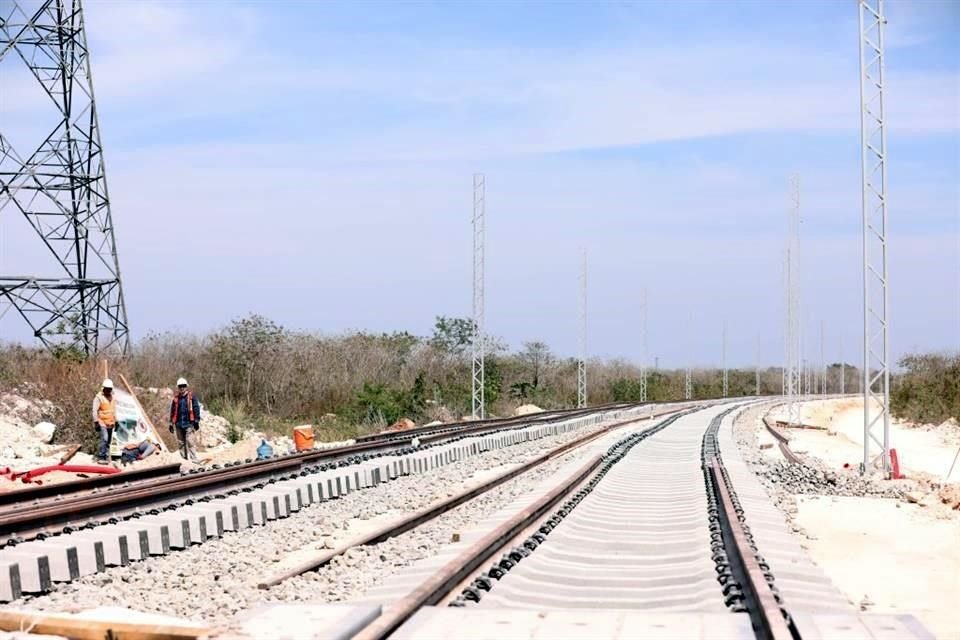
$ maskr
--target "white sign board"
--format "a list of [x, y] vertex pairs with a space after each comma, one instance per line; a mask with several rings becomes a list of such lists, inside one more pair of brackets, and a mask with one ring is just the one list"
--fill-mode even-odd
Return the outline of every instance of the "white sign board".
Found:
[[115, 388], [113, 394], [116, 400], [116, 421], [110, 451], [111, 457], [119, 457], [124, 446], [129, 443], [139, 443], [146, 439], [157, 444], [160, 440], [148, 424], [138, 405], [130, 394]]

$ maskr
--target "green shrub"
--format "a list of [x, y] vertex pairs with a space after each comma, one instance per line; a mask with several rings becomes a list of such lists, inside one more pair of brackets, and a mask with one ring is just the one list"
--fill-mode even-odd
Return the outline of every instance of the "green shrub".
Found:
[[960, 352], [951, 354], [912, 354], [904, 356], [898, 363], [905, 371], [895, 376], [891, 386], [891, 407], [894, 414], [901, 418], [920, 423], [940, 423], [950, 418], [960, 419]]

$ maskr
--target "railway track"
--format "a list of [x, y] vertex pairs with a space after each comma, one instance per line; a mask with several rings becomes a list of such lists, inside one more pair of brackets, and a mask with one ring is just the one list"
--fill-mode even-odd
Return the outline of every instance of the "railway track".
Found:
[[[265, 460], [252, 460], [180, 473], [180, 465], [167, 465], [54, 485], [46, 485], [0, 494], [0, 539], [7, 537], [0, 546], [29, 540], [39, 535], [54, 535], [71, 526], [97, 526], [99, 516], [107, 515], [107, 521], [158, 511], [171, 505], [183, 506], [182, 499], [234, 492], [240, 487], [285, 479], [298, 475], [356, 464], [394, 452], [409, 453], [461, 438], [614, 411], [637, 405], [618, 403], [586, 409], [557, 410], [526, 416], [446, 424], [394, 433], [373, 434], [358, 440], [355, 444], [275, 456]], [[410, 446], [415, 437], [419, 443], [418, 447]]]
[[[12, 540], [0, 550], [0, 601], [16, 600], [21, 593], [41, 593], [61, 582], [171, 551], [286, 516], [316, 502], [329, 499], [403, 475], [419, 473], [488, 450], [583, 428], [627, 416], [650, 416], [652, 409], [635, 407], [558, 413], [469, 426], [465, 431], [421, 434], [421, 446], [411, 447], [405, 433], [403, 447], [395, 439], [357, 443], [369, 453], [358, 456], [356, 450], [329, 450], [280, 457], [255, 464], [259, 475], [274, 474], [251, 487], [249, 466], [243, 465], [155, 480], [96, 494], [85, 494], [60, 502], [51, 502], [18, 511], [7, 511], [0, 525], [5, 532], [23, 536], [25, 531], [35, 532], [32, 541]], [[305, 463], [326, 457], [331, 462], [309, 465]], [[371, 447], [393, 447], [372, 452]]]
[[[531, 415], [458, 422], [417, 428], [400, 432], [385, 432], [358, 437], [352, 445], [314, 449], [309, 451], [278, 455], [266, 460], [249, 460], [192, 469], [189, 474], [212, 478], [235, 474], [226, 470], [232, 467], [240, 468], [252, 479], [273, 474], [279, 465], [285, 469], [319, 462], [334, 461], [355, 456], [361, 457], [408, 446], [414, 438], [426, 444], [457, 436], [489, 432], [520, 426], [547, 422], [564, 417], [575, 417], [603, 411], [612, 411], [638, 405], [629, 403], [613, 403], [584, 409], [551, 410]], [[22, 510], [23, 505], [40, 506], [47, 502], [59, 502], [72, 497], [112, 491], [114, 487], [128, 488], [132, 486], [162, 485], [158, 480], [169, 482], [181, 475], [181, 465], [175, 463], [62, 483], [36, 486], [0, 493], [0, 536], [9, 533], [3, 527], [9, 514]], [[275, 463], [276, 458], [288, 459], [282, 466]]]
[[809, 559], [738, 454], [727, 426], [742, 405], [688, 411], [622, 437], [602, 453], [563, 469], [529, 495], [515, 501], [439, 555], [425, 560], [374, 588], [353, 604], [365, 613], [365, 623], [345, 636], [358, 640], [434, 638], [461, 640], [483, 637], [728, 638], [756, 637], [765, 640], [818, 640], [828, 638], [930, 638], [911, 616], [861, 616]]

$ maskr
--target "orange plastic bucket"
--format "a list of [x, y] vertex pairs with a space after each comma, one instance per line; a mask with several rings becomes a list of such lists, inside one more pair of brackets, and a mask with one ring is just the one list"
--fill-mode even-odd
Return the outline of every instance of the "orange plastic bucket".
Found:
[[302, 426], [294, 428], [293, 435], [294, 443], [297, 451], [302, 451], [312, 449], [314, 446], [314, 432], [312, 426]]

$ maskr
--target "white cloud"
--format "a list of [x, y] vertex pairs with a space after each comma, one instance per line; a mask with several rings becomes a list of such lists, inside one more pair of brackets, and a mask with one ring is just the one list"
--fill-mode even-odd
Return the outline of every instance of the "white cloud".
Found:
[[[767, 175], [764, 158], [722, 161], [688, 157], [620, 162], [535, 154], [754, 132], [858, 134], [856, 47], [843, 55], [788, 43], [706, 41], [698, 50], [649, 45], [570, 52], [534, 48], [440, 49], [392, 40], [365, 56], [328, 57], [278, 52], [257, 16], [267, 5], [91, 2], [86, 7], [121, 257], [135, 332], [169, 325], [184, 281], [202, 292], [199, 312], [176, 323], [201, 330], [248, 311], [262, 311], [289, 325], [333, 330], [350, 327], [429, 329], [434, 313], [463, 315], [468, 308], [470, 172], [488, 171], [490, 325], [512, 341], [543, 337], [563, 353], [572, 353], [575, 337], [576, 262], [572, 257], [581, 244], [591, 247], [592, 349], [610, 355], [629, 355], [629, 322], [640, 285], [647, 283], [658, 308], [653, 326], [661, 356], [681, 360], [707, 350], [716, 318], [702, 309], [716, 309], [750, 334], [742, 347], [752, 354], [755, 324], [772, 336], [779, 330], [779, 255], [786, 196], [786, 177]], [[856, 329], [857, 248], [858, 171], [854, 146], [849, 159], [804, 166], [804, 213], [816, 238], [807, 256], [820, 314], [835, 305]], [[932, 346], [949, 342], [960, 319], [950, 298], [909, 287], [911, 282], [932, 282], [949, 292], [954, 283], [933, 255], [960, 265], [960, 251], [954, 237], [904, 236], [901, 225], [895, 248], [898, 325], [920, 330]], [[890, 136], [958, 134], [956, 73], [895, 70], [889, 77]], [[891, 196], [900, 220], [948, 211], [956, 187], [934, 182], [899, 184]], [[209, 142], [187, 125], [200, 116], [226, 122], [221, 141]], [[326, 124], [295, 131], [299, 110], [328, 109]], [[677, 333], [678, 320], [696, 312], [695, 339]], [[369, 106], [374, 116], [351, 112], [353, 103]], [[419, 117], [378, 115], [405, 109]], [[345, 107], [330, 98], [355, 100]]]

